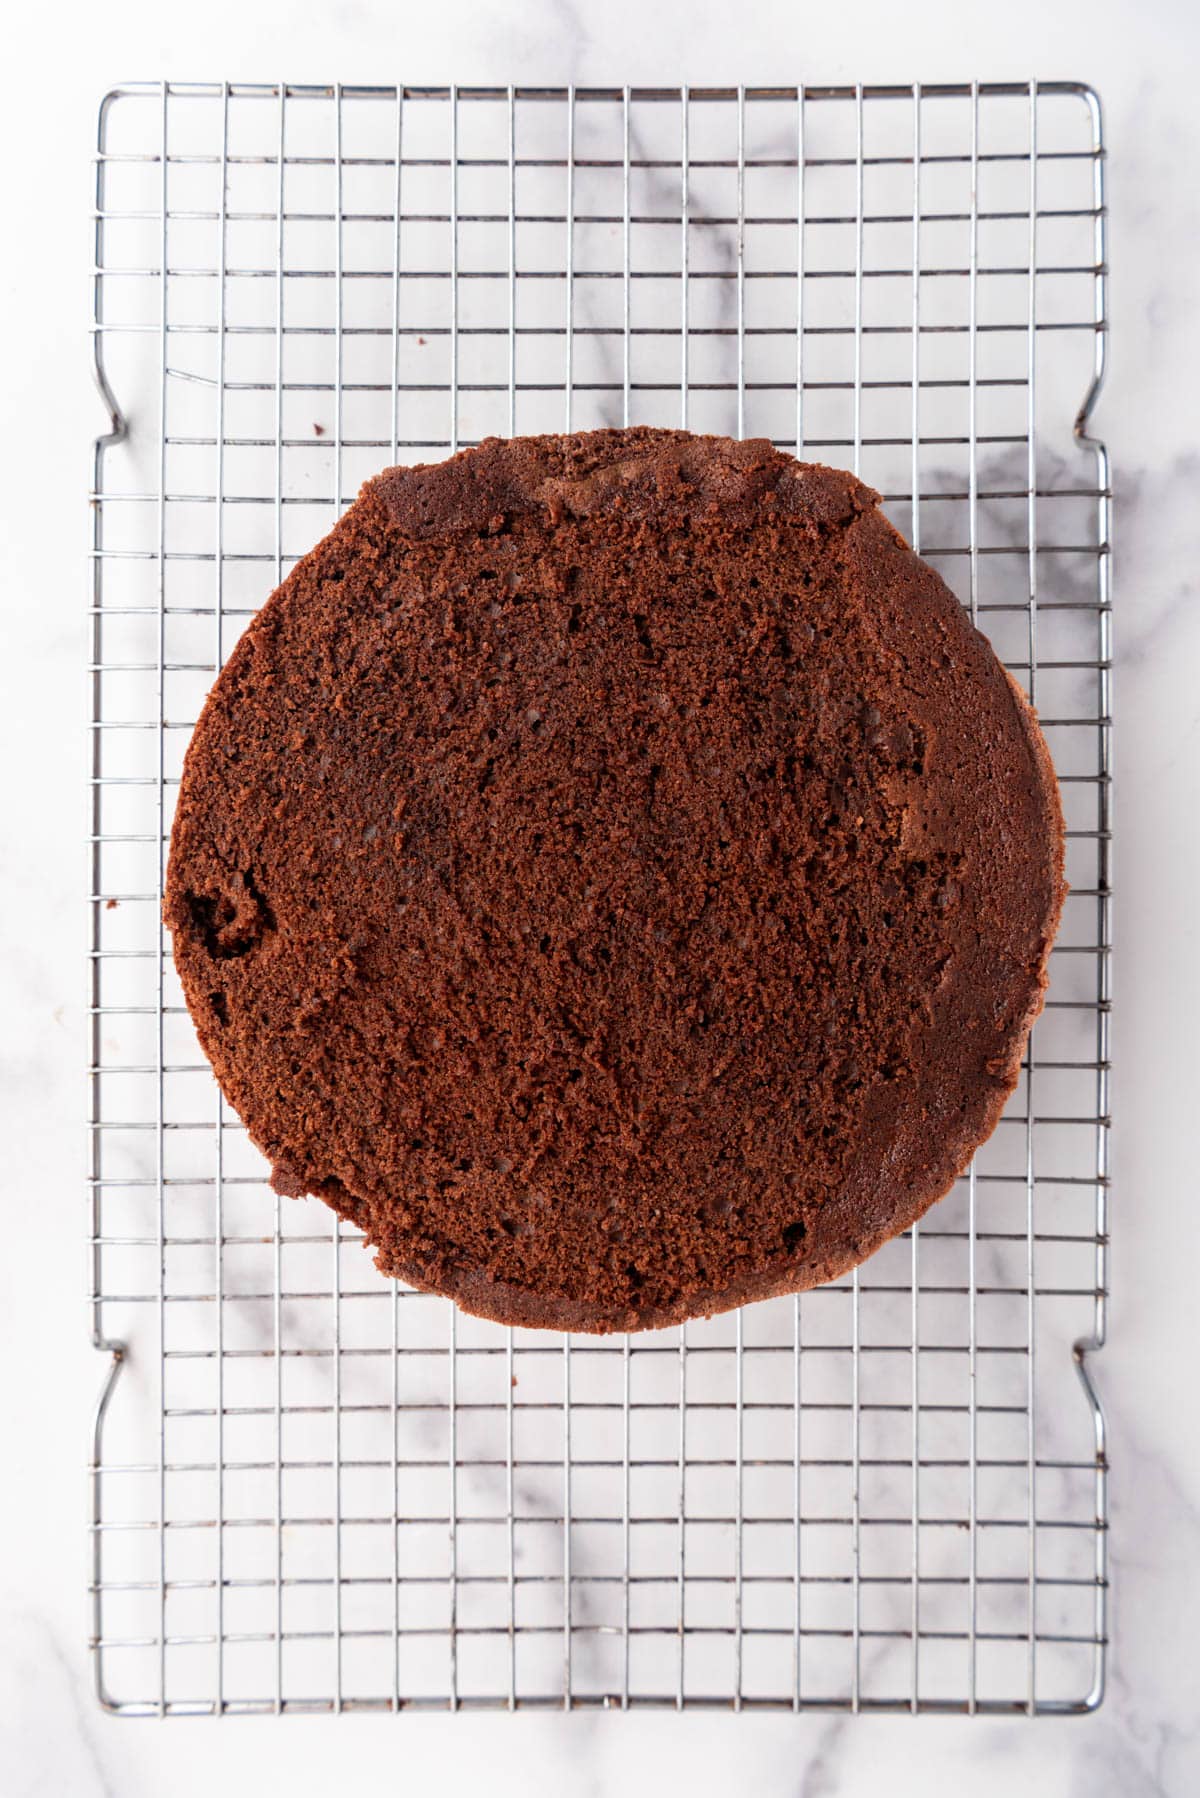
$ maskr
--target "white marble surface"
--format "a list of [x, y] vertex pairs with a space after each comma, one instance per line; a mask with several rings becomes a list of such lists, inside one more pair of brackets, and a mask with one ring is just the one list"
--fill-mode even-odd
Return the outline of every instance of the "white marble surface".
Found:
[[[1200, 54], [1200, 24], [1183, 0], [1145, 5], [1011, 3], [980, 18], [955, 3], [811, 10], [763, 0], [721, 24], [690, 4], [455, 3], [411, 15], [371, 0], [308, 6], [217, 0], [182, 13], [143, 1], [99, 7], [65, 0], [57, 9], [26, 7], [6, 43], [4, 260], [0, 291], [4, 369], [2, 565], [4, 602], [5, 933], [0, 1031], [9, 1230], [0, 1269], [5, 1475], [0, 1481], [0, 1790], [14, 1798], [257, 1792], [270, 1779], [299, 1795], [329, 1788], [512, 1792], [625, 1793], [680, 1787], [828, 1797], [877, 1791], [1064, 1794], [1119, 1798], [1200, 1790], [1200, 1721], [1194, 1620], [1200, 1615], [1200, 1417], [1192, 1326], [1200, 1226], [1193, 1150], [1200, 974], [1196, 927], [1200, 614], [1195, 542], [1200, 244], [1196, 175], [1200, 133], [1186, 78]], [[98, 1367], [86, 1344], [80, 1186], [83, 1166], [83, 576], [90, 433], [98, 426], [86, 360], [89, 159], [96, 96], [115, 80], [154, 77], [271, 79], [281, 71], [291, 80], [812, 81], [1080, 77], [1096, 83], [1106, 104], [1111, 160], [1114, 356], [1097, 426], [1112, 447], [1117, 475], [1117, 1061], [1112, 1344], [1097, 1367], [1112, 1434], [1114, 1631], [1109, 1700], [1097, 1717], [1059, 1722], [637, 1715], [119, 1723], [95, 1709], [85, 1648], [84, 1459]]]

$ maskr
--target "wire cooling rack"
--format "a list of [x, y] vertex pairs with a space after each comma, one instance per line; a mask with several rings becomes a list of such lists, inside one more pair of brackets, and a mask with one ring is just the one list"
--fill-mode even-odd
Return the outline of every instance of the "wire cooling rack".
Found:
[[[604, 1705], [1043, 1712], [1093, 1709], [1103, 1696], [1106, 1620], [1106, 1437], [1088, 1361], [1104, 1337], [1107, 1279], [1110, 483], [1106, 451], [1086, 433], [1107, 342], [1103, 146], [1098, 98], [1079, 83], [706, 91], [172, 85], [115, 89], [100, 108], [95, 271], [95, 369], [112, 421], [96, 449], [92, 604], [90, 1257], [95, 1344], [111, 1358], [96, 1421], [92, 1477], [92, 1630], [100, 1701], [123, 1714]], [[279, 1200], [198, 1052], [159, 921], [164, 855], [182, 753], [202, 698], [249, 615], [380, 465], [440, 457], [485, 435], [628, 423], [767, 436], [798, 454], [853, 467], [883, 492], [889, 515], [951, 583], [1038, 705], [1063, 786], [1071, 886], [1047, 1004], [1006, 1116], [970, 1171], [921, 1224], [836, 1285], [677, 1330], [601, 1340], [506, 1330], [378, 1277], [356, 1234], [317, 1202]]]

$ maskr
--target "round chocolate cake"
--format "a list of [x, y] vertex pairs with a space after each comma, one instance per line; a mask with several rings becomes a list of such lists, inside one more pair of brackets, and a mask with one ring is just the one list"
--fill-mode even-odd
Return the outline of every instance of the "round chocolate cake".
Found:
[[592, 1331], [660, 1326], [835, 1278], [913, 1222], [954, 1180], [998, 1120], [1041, 998], [1063, 891], [1061, 817], [1053, 772], [1031, 709], [939, 577], [907, 548], [861, 482], [753, 443], [640, 429], [486, 442], [442, 464], [383, 472], [257, 614], [213, 689], [188, 752], [172, 839], [165, 912], [178, 971], [206, 1055], [284, 1195], [317, 1194], [362, 1229], [384, 1271], [504, 1322]]

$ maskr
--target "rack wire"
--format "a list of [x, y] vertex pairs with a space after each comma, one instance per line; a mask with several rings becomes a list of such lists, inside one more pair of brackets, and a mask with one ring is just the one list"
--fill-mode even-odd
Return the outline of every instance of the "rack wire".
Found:
[[[1107, 1620], [1105, 1432], [1089, 1359], [1104, 1340], [1107, 1298], [1110, 879], [1110, 472], [1087, 422], [1104, 373], [1107, 319], [1103, 135], [1098, 97], [1080, 83], [667, 90], [136, 84], [111, 91], [100, 106], [95, 219], [94, 368], [112, 422], [96, 446], [93, 502], [90, 828], [90, 1297], [95, 1345], [109, 1357], [91, 1455], [92, 1641], [100, 1702], [125, 1715], [558, 1706], [1040, 1712], [1092, 1710], [1103, 1697]], [[253, 610], [380, 465], [437, 458], [487, 435], [637, 422], [767, 437], [803, 456], [851, 466], [884, 494], [888, 514], [947, 579], [1038, 705], [1063, 786], [1071, 886], [1046, 1005], [1003, 1122], [954, 1191], [916, 1228], [835, 1285], [670, 1331], [596, 1340], [504, 1329], [378, 1277], [355, 1232], [314, 1201], [280, 1201], [197, 1049], [159, 919], [165, 849], [183, 749], [207, 687]]]

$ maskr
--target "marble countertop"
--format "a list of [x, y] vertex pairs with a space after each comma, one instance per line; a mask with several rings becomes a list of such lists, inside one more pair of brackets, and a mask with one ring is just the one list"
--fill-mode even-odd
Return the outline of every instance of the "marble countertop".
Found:
[[[755, 0], [731, 19], [668, 0], [654, 10], [627, 0], [456, 0], [410, 17], [375, 0], [334, 0], [326, 7], [216, 0], [185, 13], [135, 0], [98, 8], [67, 0], [55, 9], [24, 8], [8, 32], [10, 78], [2, 121], [7, 181], [0, 305], [6, 356], [0, 556], [8, 628], [0, 716], [6, 780], [4, 988], [0, 1016], [9, 1236], [0, 1271], [5, 1473], [0, 1493], [0, 1789], [14, 1798], [250, 1794], [272, 1779], [296, 1795], [329, 1789], [439, 1791], [618, 1793], [685, 1788], [804, 1796], [952, 1790], [1119, 1798], [1200, 1791], [1200, 1723], [1193, 1621], [1200, 1615], [1200, 1414], [1191, 1319], [1200, 1223], [1191, 1135], [1197, 1080], [1200, 751], [1200, 598], [1195, 529], [1200, 341], [1194, 322], [1200, 278], [1199, 125], [1187, 74], [1200, 56], [1200, 17], [1180, 0], [1151, 0], [1135, 13], [1117, 0], [1014, 1], [981, 17], [949, 0], [816, 11]], [[95, 1708], [86, 1646], [84, 1462], [99, 1367], [87, 1344], [81, 1194], [84, 1147], [83, 913], [84, 569], [90, 436], [99, 425], [86, 344], [89, 172], [96, 99], [112, 82], [140, 77], [296, 80], [677, 83], [1088, 79], [1106, 103], [1110, 166], [1113, 340], [1110, 377], [1096, 419], [1116, 466], [1117, 915], [1112, 1339], [1097, 1366], [1112, 1442], [1113, 1645], [1109, 1694], [1099, 1715], [1058, 1721], [636, 1714], [121, 1723]]]

